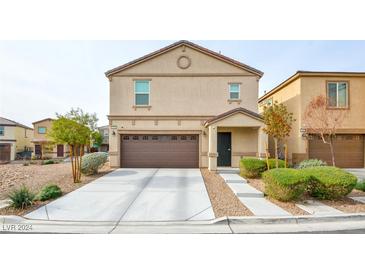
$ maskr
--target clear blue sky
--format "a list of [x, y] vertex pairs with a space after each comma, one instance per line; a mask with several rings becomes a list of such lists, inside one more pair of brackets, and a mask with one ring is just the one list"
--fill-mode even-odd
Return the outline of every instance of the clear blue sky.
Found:
[[[29, 125], [34, 121], [55, 116], [55, 112], [64, 113], [72, 107], [79, 107], [89, 112], [96, 112], [100, 120], [99, 125], [107, 124], [107, 118], [109, 101], [108, 92], [108, 81], [104, 75], [105, 71], [120, 65], [165, 46], [176, 41], [0, 41], [0, 116], [8, 118]], [[264, 72], [264, 76], [260, 82], [260, 96], [266, 90], [270, 90], [298, 70], [341, 71], [365, 71], [365, 41], [191, 41], [247, 64]]]

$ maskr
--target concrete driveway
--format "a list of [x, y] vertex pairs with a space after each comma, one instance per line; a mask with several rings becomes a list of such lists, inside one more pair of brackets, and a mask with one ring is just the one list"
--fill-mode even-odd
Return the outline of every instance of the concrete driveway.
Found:
[[48, 220], [93, 221], [171, 221], [194, 220], [209, 220], [215, 218], [202, 176], [199, 169], [154, 169], [118, 169], [26, 215], [25, 218]]

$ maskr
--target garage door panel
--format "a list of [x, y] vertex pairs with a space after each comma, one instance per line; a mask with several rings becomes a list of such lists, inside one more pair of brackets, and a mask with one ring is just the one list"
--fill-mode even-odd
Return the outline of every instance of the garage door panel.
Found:
[[[347, 168], [350, 167], [356, 168], [360, 168], [364, 167], [364, 135], [355, 135], [349, 134], [347, 135], [337, 135], [334, 140], [334, 152], [336, 164], [339, 167]], [[330, 165], [332, 161], [330, 150], [330, 146], [328, 144], [324, 144], [322, 140], [317, 136], [312, 136], [312, 139], [309, 140], [309, 158], [316, 158], [325, 161]]]
[[123, 135], [121, 139], [121, 167], [149, 167], [153, 168], [158, 167], [184, 167], [186, 168], [199, 167], [199, 158], [198, 154], [199, 148], [198, 139], [198, 135]]

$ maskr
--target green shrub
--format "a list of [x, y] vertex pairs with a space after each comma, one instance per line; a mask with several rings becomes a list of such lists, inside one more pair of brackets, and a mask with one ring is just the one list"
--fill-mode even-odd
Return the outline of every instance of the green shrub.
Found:
[[325, 166], [327, 167], [319, 167], [307, 168], [300, 171], [309, 176], [310, 176], [311, 180], [309, 187], [309, 191], [311, 196], [321, 199], [336, 199], [341, 198], [345, 196], [350, 193], [355, 186], [357, 182], [357, 178], [353, 175], [341, 169], [335, 167]]
[[37, 200], [44, 201], [51, 199], [54, 199], [59, 197], [62, 196], [62, 192], [60, 188], [57, 185], [51, 184], [43, 187], [37, 196]]
[[288, 168], [277, 168], [270, 170], [263, 173], [263, 179], [265, 186], [265, 193], [269, 196], [276, 199], [284, 202], [289, 201], [296, 200], [302, 197], [307, 188], [310, 178], [299, 170]]
[[104, 152], [94, 152], [96, 153], [91, 153], [83, 156], [82, 158], [81, 171], [83, 174], [89, 175], [96, 174], [101, 166], [106, 163], [108, 158], [108, 154]]
[[357, 182], [355, 186], [355, 189], [362, 191], [365, 191], [365, 178], [364, 180]]
[[310, 159], [306, 160], [303, 160], [303, 161], [299, 163], [298, 168], [301, 169], [314, 167], [323, 166], [327, 166], [327, 163], [321, 160], [315, 159]]
[[44, 165], [55, 164], [55, 161], [53, 160], [46, 160], [41, 163]]
[[[268, 159], [269, 164], [269, 168], [272, 169], [276, 168], [276, 163], [275, 159]], [[278, 159], [278, 167], [281, 168], [285, 168], [285, 161], [283, 160]], [[263, 161], [266, 163], [266, 160]]]
[[32, 205], [35, 195], [24, 185], [18, 189], [13, 190], [8, 196], [11, 201], [11, 206], [15, 207], [16, 208], [21, 208], [23, 209], [27, 207], [28, 206]]
[[249, 178], [256, 178], [261, 177], [262, 172], [263, 172], [267, 169], [265, 161], [255, 158], [244, 158], [240, 160], [240, 174], [242, 177]]
[[25, 162], [24, 161], [23, 166], [29, 166], [30, 163], [29, 162]]

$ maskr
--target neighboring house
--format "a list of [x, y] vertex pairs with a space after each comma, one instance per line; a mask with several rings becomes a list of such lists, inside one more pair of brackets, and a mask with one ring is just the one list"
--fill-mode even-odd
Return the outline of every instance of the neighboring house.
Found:
[[[305, 159], [314, 158], [325, 160], [328, 164], [332, 163], [329, 145], [323, 143], [319, 136], [311, 134], [306, 129], [303, 119], [305, 110], [309, 102], [316, 96], [323, 95], [327, 97], [328, 108], [333, 108], [339, 111], [348, 110], [348, 113], [341, 128], [339, 128], [338, 133], [335, 138], [334, 144], [336, 165], [340, 167], [364, 167], [364, 147], [365, 125], [365, 73], [353, 72], [321, 72], [299, 71], [259, 99], [260, 110], [262, 110], [264, 105], [271, 104], [275, 101], [285, 104], [290, 112], [293, 112], [295, 120], [291, 134], [288, 140], [288, 150], [290, 160], [295, 164]], [[270, 146], [271, 154], [274, 147]]]
[[190, 42], [180, 41], [143, 57], [108, 71], [106, 75], [110, 82], [110, 112], [109, 119], [110, 129], [109, 142], [111, 167], [207, 167], [211, 170], [216, 170], [218, 166], [239, 167], [239, 159], [243, 156], [264, 156], [267, 137], [262, 131], [263, 125], [262, 117], [258, 113], [258, 85], [263, 73], [256, 69]]
[[1, 117], [0, 118], [0, 163], [5, 163], [16, 159], [16, 154], [25, 151], [31, 151], [32, 147], [31, 142], [32, 137], [33, 139], [33, 129], [31, 128], [11, 120]]
[[69, 156], [69, 149], [68, 145], [60, 144], [54, 144], [47, 135], [51, 129], [53, 120], [54, 119], [48, 118], [39, 121], [33, 122], [34, 132], [34, 137], [32, 141], [34, 145], [34, 155], [39, 158], [45, 157], [50, 158], [61, 158]]
[[103, 138], [103, 141], [100, 147], [99, 146], [99, 151], [104, 152], [108, 152], [109, 150], [109, 126], [101, 126], [103, 127], [98, 127], [98, 131], [99, 131]]

